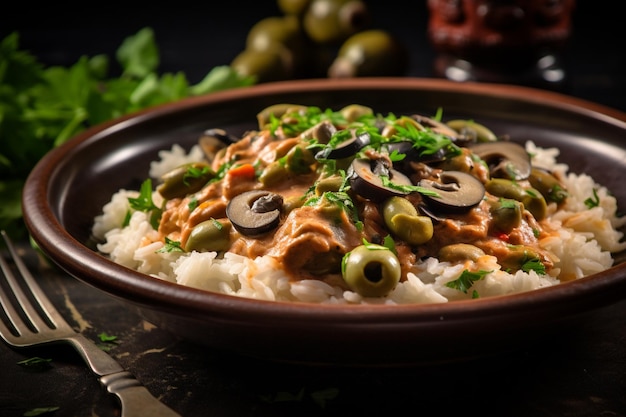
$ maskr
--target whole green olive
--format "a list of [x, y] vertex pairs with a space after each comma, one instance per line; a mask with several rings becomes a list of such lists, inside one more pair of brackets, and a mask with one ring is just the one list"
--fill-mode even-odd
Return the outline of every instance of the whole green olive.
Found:
[[311, 0], [277, 0], [277, 4], [281, 12], [285, 14], [290, 15], [302, 16], [306, 10], [309, 6]]
[[564, 185], [550, 172], [546, 170], [534, 167], [531, 170], [530, 175], [528, 179], [532, 186], [541, 192], [547, 200], [557, 203], [562, 203], [567, 198], [568, 193]]
[[400, 263], [396, 255], [389, 249], [380, 245], [368, 244], [358, 246], [344, 256], [342, 262], [342, 275], [344, 280], [350, 289], [365, 297], [382, 297], [387, 295], [395, 288], [399, 281], [401, 276], [401, 268]]
[[514, 181], [501, 178], [491, 178], [485, 185], [486, 190], [493, 195], [516, 200], [524, 204], [524, 207], [538, 220], [543, 220], [547, 214], [547, 204], [542, 194], [537, 190], [531, 187], [525, 188], [518, 183]]
[[481, 249], [474, 245], [465, 243], [457, 243], [444, 246], [439, 250], [438, 255], [439, 260], [445, 262], [463, 262], [467, 260], [476, 261], [481, 257], [485, 255], [485, 252]]
[[307, 69], [311, 67], [313, 58], [310, 53], [310, 41], [305, 35], [301, 27], [300, 20], [295, 16], [290, 15], [286, 16], [274, 16], [265, 18], [257, 22], [249, 31], [246, 40], [246, 50], [266, 51], [272, 53], [273, 48], [281, 50], [284, 58], [288, 63], [288, 68], [290, 68], [292, 77], [296, 78], [308, 75]]
[[279, 43], [291, 49], [301, 47], [303, 39], [303, 35], [300, 29], [300, 25], [298, 19], [293, 16], [275, 16], [265, 18], [259, 21], [252, 26], [247, 35], [246, 42], [246, 49], [251, 49], [264, 50], [273, 43]]
[[346, 40], [342, 45], [335, 59], [328, 69], [328, 78], [344, 78], [378, 76], [403, 76], [408, 68], [408, 52], [402, 43], [388, 32], [383, 30], [374, 29], [356, 33]]
[[311, 0], [309, 6], [302, 17], [304, 32], [316, 43], [322, 45], [338, 45], [352, 35], [367, 28], [371, 22], [371, 17], [365, 2], [357, 0]]
[[382, 204], [383, 218], [387, 227], [393, 235], [401, 239], [411, 245], [419, 245], [428, 241], [432, 238], [434, 231], [432, 220], [429, 216], [420, 216], [412, 203], [406, 199], [398, 196], [393, 196], [388, 199]]
[[230, 246], [230, 233], [232, 225], [228, 219], [210, 219], [200, 223], [193, 228], [186, 242], [184, 250], [188, 252], [193, 251], [226, 251]]
[[230, 63], [230, 67], [241, 76], [246, 77], [253, 77], [256, 83], [261, 83], [286, 80], [292, 78], [294, 74], [293, 58], [291, 52], [283, 45], [276, 43], [272, 43], [262, 50], [246, 48], [237, 55]]
[[181, 198], [189, 194], [194, 193], [202, 189], [205, 184], [210, 180], [215, 177], [215, 173], [207, 163], [199, 162], [195, 162], [182, 165], [168, 172], [162, 176], [162, 183], [157, 187], [157, 191], [166, 199]]

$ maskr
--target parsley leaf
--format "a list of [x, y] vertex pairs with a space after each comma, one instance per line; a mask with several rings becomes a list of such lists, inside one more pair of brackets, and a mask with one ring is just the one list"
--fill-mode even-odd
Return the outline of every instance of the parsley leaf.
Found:
[[597, 189], [593, 188], [593, 196], [588, 198], [584, 201], [584, 204], [590, 209], [599, 206], [600, 201], [599, 197], [597, 193]]
[[150, 213], [150, 223], [155, 230], [159, 228], [159, 223], [162, 212], [160, 208], [155, 205], [152, 199], [152, 183], [151, 179], [147, 179], [141, 184], [139, 196], [135, 198], [129, 197], [128, 199], [131, 209], [138, 211], [146, 212]]
[[[476, 272], [472, 272], [468, 270], [464, 270], [460, 276], [456, 280], [450, 281], [445, 284], [448, 288], [456, 289], [463, 292], [463, 293], [467, 293], [474, 283], [475, 282], [484, 278], [488, 274], [493, 271], [489, 271], [481, 270]], [[477, 294], [473, 294], [473, 298], [477, 298]]]
[[83, 56], [74, 65], [45, 67], [36, 57], [19, 47], [19, 33], [13, 32], [0, 41], [0, 167], [0, 227], [18, 236], [28, 234], [22, 221], [21, 191], [28, 175], [37, 162], [51, 149], [60, 145], [91, 126], [152, 106], [181, 99], [188, 96], [200, 95], [221, 90], [251, 85], [255, 80], [251, 77], [243, 77], [228, 65], [213, 68], [200, 83], [191, 86], [183, 73], [158, 73], [160, 58], [153, 30], [148, 26], [125, 39], [116, 52], [115, 58], [121, 66], [121, 76], [109, 74], [111, 57], [105, 55]]

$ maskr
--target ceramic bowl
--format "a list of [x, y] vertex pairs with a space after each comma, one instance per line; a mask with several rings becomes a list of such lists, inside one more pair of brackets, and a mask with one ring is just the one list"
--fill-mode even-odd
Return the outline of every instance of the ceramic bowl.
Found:
[[560, 161], [569, 164], [572, 171], [588, 173], [614, 193], [622, 210], [626, 207], [626, 187], [622, 187], [626, 154], [626, 115], [618, 111], [557, 93], [507, 85], [462, 83], [434, 79], [378, 78], [370, 79], [288, 81], [230, 90], [167, 104], [96, 126], [47, 154], [33, 170], [24, 188], [23, 205], [25, 221], [33, 239], [53, 262], [78, 279], [111, 295], [152, 323], [183, 338], [211, 347], [271, 360], [330, 365], [383, 366], [456, 361], [518, 348], [522, 344], [536, 339], [563, 323], [574, 323], [580, 315], [621, 300], [626, 296], [626, 263], [619, 253], [614, 267], [593, 276], [522, 294], [430, 305], [372, 306], [321, 305], [263, 301], [212, 293], [163, 281], [117, 265], [96, 251], [90, 236], [91, 224], [113, 193], [121, 188], [138, 189], [159, 151], [178, 143], [189, 148], [206, 128], [220, 127], [236, 135], [256, 127], [256, 113], [269, 105], [288, 102], [337, 109], [352, 103], [367, 105], [379, 112], [434, 114], [440, 107], [446, 116], [478, 120], [495, 131], [506, 132], [520, 141], [531, 139], [539, 146], [561, 148]]

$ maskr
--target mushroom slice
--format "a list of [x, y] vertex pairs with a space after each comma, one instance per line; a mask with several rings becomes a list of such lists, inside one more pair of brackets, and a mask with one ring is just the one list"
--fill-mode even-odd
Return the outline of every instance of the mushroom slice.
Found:
[[283, 199], [281, 195], [264, 190], [251, 190], [238, 195], [231, 200], [227, 206], [226, 211], [227, 216], [237, 231], [246, 236], [258, 236], [270, 231], [277, 227], [279, 223], [281, 210], [283, 203]]
[[328, 146], [316, 154], [316, 159], [339, 159], [348, 157], [353, 155], [370, 143], [370, 134], [367, 132], [362, 132], [357, 134], [355, 129], [351, 129], [350, 132], [351, 136], [334, 147]]
[[523, 145], [517, 143], [508, 141], [491, 142], [477, 143], [470, 146], [469, 149], [487, 163], [492, 177], [500, 178], [504, 178], [516, 181], [527, 179], [531, 172], [531, 162], [530, 157]]
[[[409, 193], [402, 189], [402, 186], [411, 186], [413, 185], [410, 179], [400, 172], [391, 168], [387, 167], [383, 159], [378, 159], [356, 158], [352, 163], [349, 169], [349, 176], [351, 187], [355, 192], [363, 197], [376, 202], [381, 202], [393, 196], [401, 196]], [[388, 178], [391, 185], [383, 183], [383, 177]]]
[[423, 195], [424, 200], [429, 207], [442, 212], [453, 213], [462, 213], [467, 211], [479, 204], [485, 196], [485, 187], [478, 179], [471, 175], [460, 171], [445, 171], [440, 174], [440, 182], [431, 180], [421, 180], [419, 184], [422, 187], [435, 193], [435, 195]]

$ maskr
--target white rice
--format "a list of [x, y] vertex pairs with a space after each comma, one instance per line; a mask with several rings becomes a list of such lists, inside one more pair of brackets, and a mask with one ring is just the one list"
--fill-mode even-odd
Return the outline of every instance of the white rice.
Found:
[[[613, 265], [612, 253], [626, 250], [626, 242], [622, 241], [623, 233], [617, 230], [626, 223], [626, 216], [617, 218], [617, 201], [606, 188], [598, 184], [588, 175], [570, 173], [566, 164], [556, 162], [560, 151], [555, 148], [543, 149], [528, 141], [526, 148], [533, 157], [533, 164], [557, 172], [564, 180], [569, 196], [564, 206], [556, 213], [553, 206], [549, 221], [558, 234], [539, 241], [540, 246], [553, 254], [555, 266], [549, 275], [540, 275], [533, 271], [510, 273], [502, 270], [494, 256], [485, 255], [472, 265], [472, 270], [493, 271], [474, 283], [468, 294], [446, 286], [447, 282], [457, 279], [468, 264], [454, 265], [431, 258], [418, 262], [405, 281], [398, 284], [390, 294], [383, 298], [365, 298], [354, 292], [316, 280], [291, 281], [274, 258], [267, 256], [251, 259], [228, 252], [220, 259], [215, 252], [159, 252], [163, 244], [157, 241], [157, 233], [151, 226], [145, 213], [134, 212], [127, 227], [121, 226], [129, 209], [128, 197], [137, 197], [138, 191], [119, 190], [95, 220], [92, 231], [95, 237], [104, 241], [97, 248], [115, 262], [149, 275], [195, 288], [255, 299], [340, 304], [387, 304], [440, 303], [470, 298], [474, 289], [482, 298], [517, 293], [555, 285], [561, 282], [556, 276], [567, 280], [576, 279], [608, 269]], [[174, 145], [170, 151], [160, 151], [158, 161], [152, 162], [149, 175], [154, 179], [182, 164], [202, 160], [202, 150], [196, 145], [188, 152], [178, 145]], [[595, 188], [600, 204], [590, 209], [584, 203], [593, 194]], [[153, 196], [156, 206], [161, 204], [160, 195], [154, 191]]]

